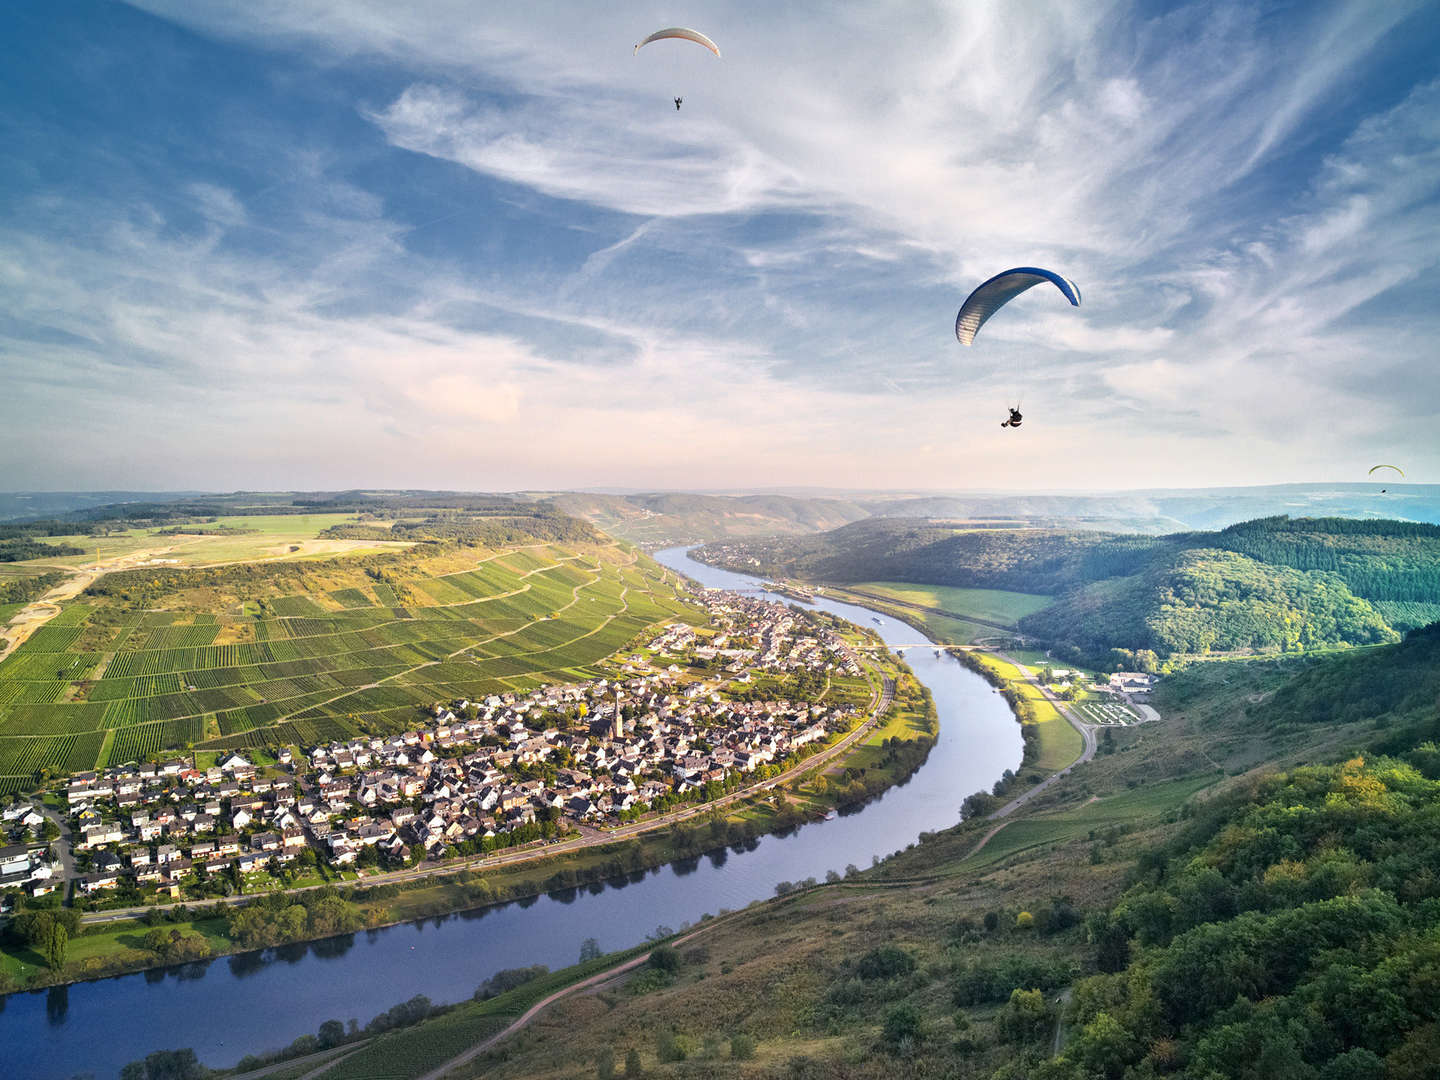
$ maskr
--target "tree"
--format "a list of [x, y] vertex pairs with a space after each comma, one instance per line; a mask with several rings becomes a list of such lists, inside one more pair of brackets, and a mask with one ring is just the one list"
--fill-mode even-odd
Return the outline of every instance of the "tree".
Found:
[[1087, 1071], [1087, 1075], [1117, 1080], [1134, 1057], [1136, 1050], [1136, 1041], [1133, 1035], [1107, 1011], [1100, 1011], [1072, 1042], [1065, 1052], [1066, 1059], [1078, 1063]]
[[615, 1075], [615, 1056], [612, 1048], [604, 1047], [597, 1056], [596, 1065], [596, 1073], [598, 1080], [611, 1080]]
[[1034, 925], [1034, 917], [1029, 911], [1021, 911], [1016, 915], [1015, 925], [1017, 929], [1024, 930], [1031, 929]]
[[638, 1049], [632, 1048], [627, 1052], [625, 1063], [625, 1075], [628, 1080], [632, 1080], [643, 1075], [643, 1067]]
[[1096, 963], [1099, 970], [1106, 973], [1117, 973], [1124, 970], [1129, 965], [1130, 953], [1129, 939], [1123, 927], [1118, 922], [1110, 921], [1100, 933], [1096, 942]]
[[602, 954], [598, 940], [592, 936], [583, 941], [580, 949], [579, 962], [582, 964], [599, 958]]
[[344, 1023], [336, 1019], [330, 1019], [321, 1024], [318, 1031], [318, 1037], [321, 1047], [327, 1049], [341, 1044], [345, 1040], [346, 1034]]
[[205, 1080], [210, 1071], [200, 1064], [193, 1049], [188, 1049], [154, 1051], [142, 1060], [128, 1063], [120, 1073], [121, 1080]]
[[983, 918], [983, 924], [986, 931], [991, 932], [995, 931], [998, 927], [999, 923], [999, 916], [998, 912], [992, 910], [987, 912]]
[[662, 1064], [686, 1060], [689, 1055], [689, 1048], [686, 1041], [672, 1031], [663, 1031], [657, 1037], [657, 1057]]
[[1021, 1043], [1036, 1040], [1048, 1031], [1053, 1020], [1042, 991], [1035, 989], [1026, 990], [1018, 988], [1012, 991], [1009, 1001], [996, 1015], [995, 1024], [997, 1033], [1003, 1041], [1010, 1043]]
[[64, 924], [59, 922], [54, 922], [51, 926], [49, 937], [46, 946], [46, 959], [50, 968], [57, 971], [62, 969], [65, 964], [69, 935]]
[[679, 970], [681, 963], [681, 957], [678, 951], [669, 945], [662, 945], [654, 947], [649, 956], [648, 966], [654, 969], [672, 974]]

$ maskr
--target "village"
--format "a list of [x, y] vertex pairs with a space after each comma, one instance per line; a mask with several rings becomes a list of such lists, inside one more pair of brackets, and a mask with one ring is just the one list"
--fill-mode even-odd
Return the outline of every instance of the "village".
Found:
[[[349, 874], [362, 867], [390, 870], [598, 831], [717, 797], [744, 784], [758, 782], [861, 722], [865, 711], [853, 688], [867, 685], [858, 655], [825, 618], [780, 603], [709, 589], [698, 598], [711, 617], [707, 628], [671, 623], [642, 648], [614, 661], [615, 677], [436, 703], [425, 722], [408, 731], [263, 754], [225, 753], [202, 769], [195, 760], [178, 757], [76, 774], [60, 790], [65, 812], [21, 800], [3, 812], [12, 841], [47, 832], [53, 844], [21, 844], [0, 850], [0, 888], [39, 896], [73, 887], [76, 902], [225, 896], [262, 877], [262, 887], [291, 884], [307, 875]], [[836, 677], [850, 681], [851, 694], [829, 693]], [[793, 697], [767, 695], [760, 683], [794, 691]]]

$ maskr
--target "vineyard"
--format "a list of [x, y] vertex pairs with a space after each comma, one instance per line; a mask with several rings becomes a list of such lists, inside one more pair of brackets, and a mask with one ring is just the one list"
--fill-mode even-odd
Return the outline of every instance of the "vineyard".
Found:
[[99, 601], [72, 602], [0, 666], [0, 786], [32, 786], [42, 768], [55, 774], [139, 760], [177, 749], [296, 745], [412, 728], [433, 702], [596, 677], [596, 666], [653, 625], [677, 616], [701, 618], [677, 593], [675, 579], [656, 564], [613, 547], [597, 547], [582, 554], [552, 546], [538, 546], [477, 559], [467, 570], [299, 595], [273, 596], [202, 612], [165, 611], [165, 596], [147, 600], [147, 610], [129, 610]]

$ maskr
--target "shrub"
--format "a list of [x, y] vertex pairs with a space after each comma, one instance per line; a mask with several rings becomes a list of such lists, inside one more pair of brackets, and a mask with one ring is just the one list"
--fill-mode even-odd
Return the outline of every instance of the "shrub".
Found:
[[751, 1060], [755, 1056], [756, 1048], [756, 1040], [751, 1036], [743, 1033], [732, 1036], [730, 1043], [730, 1052], [733, 1060]]
[[672, 974], [678, 971], [682, 962], [681, 954], [674, 948], [668, 945], [661, 945], [654, 948], [650, 953], [648, 961], [648, 966], [656, 970]]
[[683, 1061], [689, 1057], [691, 1048], [687, 1039], [670, 1031], [660, 1033], [657, 1037], [657, 1057], [661, 1063], [667, 1063]]
[[996, 1014], [995, 1025], [997, 1033], [1003, 1041], [1014, 1044], [1033, 1041], [1047, 1034], [1053, 1023], [1052, 1015], [1043, 993], [1037, 989], [1028, 990], [1016, 989], [1011, 993], [1009, 1002]]
[[898, 1045], [906, 1040], [919, 1041], [923, 1036], [923, 1019], [915, 1007], [907, 1003], [900, 1003], [889, 1009], [885, 1016], [883, 1024], [883, 1035], [885, 1040], [892, 1045]]
[[871, 980], [889, 978], [909, 973], [915, 969], [916, 963], [913, 956], [900, 948], [887, 944], [871, 950], [862, 956], [856, 964], [856, 972], [862, 980]]

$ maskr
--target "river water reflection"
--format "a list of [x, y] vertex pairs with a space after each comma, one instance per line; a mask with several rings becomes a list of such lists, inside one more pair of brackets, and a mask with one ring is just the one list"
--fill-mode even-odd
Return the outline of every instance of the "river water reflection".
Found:
[[[541, 963], [557, 968], [576, 962], [582, 941], [594, 936], [606, 950], [631, 946], [660, 925], [674, 926], [773, 895], [775, 884], [869, 863], [915, 840], [920, 832], [954, 825], [963, 796], [992, 783], [1021, 758], [1021, 734], [1003, 700], [979, 677], [928, 647], [909, 647], [906, 658], [920, 680], [932, 690], [940, 719], [940, 737], [926, 763], [906, 782], [854, 812], [801, 827], [789, 835], [768, 837], [616, 881], [386, 929], [56, 989], [0, 998], [0, 1035], [6, 1076], [61, 1080], [83, 1072], [113, 1077], [125, 1063], [158, 1048], [193, 1047], [203, 1063], [218, 1067], [233, 1065], [244, 1054], [284, 1045], [331, 1018], [364, 1022], [394, 1004], [420, 993], [440, 1003], [467, 998], [478, 984], [499, 969]], [[890, 646], [917, 646], [922, 634], [902, 622], [857, 606], [822, 599], [813, 605], [878, 631]], [[659, 561], [713, 587], [756, 589], [759, 580], [696, 563], [679, 547], [657, 553]]]

